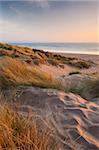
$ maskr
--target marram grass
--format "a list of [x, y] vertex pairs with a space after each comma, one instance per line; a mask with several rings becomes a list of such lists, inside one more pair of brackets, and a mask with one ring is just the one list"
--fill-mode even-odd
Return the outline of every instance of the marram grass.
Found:
[[0, 69], [0, 85], [1, 87], [5, 87], [6, 88], [7, 86], [14, 85], [29, 85], [41, 87], [51, 88], [55, 88], [59, 89], [61, 87], [59, 81], [57, 80], [53, 77], [47, 73], [43, 72], [34, 65], [34, 66], [26, 64], [27, 63], [22, 62], [19, 60], [14, 59], [9, 57], [4, 58], [1, 62]]

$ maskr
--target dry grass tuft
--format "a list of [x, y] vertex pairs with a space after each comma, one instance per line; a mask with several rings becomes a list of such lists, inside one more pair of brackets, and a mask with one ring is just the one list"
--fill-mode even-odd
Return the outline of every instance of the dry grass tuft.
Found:
[[51, 88], [60, 88], [60, 83], [50, 75], [46, 73], [43, 72], [36, 67], [30, 65], [26, 63], [24, 63], [18, 60], [10, 58], [11, 57], [7, 57], [5, 58], [1, 61], [0, 72], [0, 80], [1, 84], [0, 86], [3, 87], [11, 85], [29, 85], [42, 87]]
[[0, 150], [37, 150], [59, 150], [59, 146], [60, 147], [58, 142], [59, 142], [54, 131], [45, 123], [46, 121], [41, 119], [35, 114], [31, 115], [33, 116], [24, 117], [21, 115], [12, 111], [11, 110], [8, 106], [5, 105], [1, 106], [0, 104]]

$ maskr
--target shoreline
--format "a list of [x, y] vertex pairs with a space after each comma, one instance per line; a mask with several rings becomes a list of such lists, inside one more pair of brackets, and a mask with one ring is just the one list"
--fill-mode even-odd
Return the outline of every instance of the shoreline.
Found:
[[17, 44], [9, 43], [7, 44], [11, 44], [15, 46], [25, 47], [33, 49], [39, 50], [43, 51], [42, 50], [46, 52], [49, 52], [57, 54], [64, 54], [69, 55], [67, 54], [71, 55], [75, 54], [73, 55], [90, 55], [88, 56], [93, 55], [91, 56], [95, 55], [93, 56], [99, 56], [99, 54], [98, 50], [96, 54], [92, 52], [91, 54], [91, 52], [89, 53], [85, 52], [87, 53], [83, 53], [81, 50], [81, 53], [76, 51], [73, 52], [72, 50], [71, 53], [68, 49], [67, 51], [63, 50], [65, 51], [61, 50], [50, 49], [42, 48], [36, 48], [31, 46], [27, 46], [23, 44], [24, 45], [19, 44], [15, 43]]
[[[36, 48], [29, 46], [21, 45], [17, 44], [13, 44], [11, 45], [16, 46], [22, 48], [28, 48], [37, 50], [47, 52], [54, 54], [55, 54], [67, 57], [74, 57], [86, 60], [89, 60], [94, 61], [99, 64], [99, 54], [94, 54], [88, 53], [90, 54], [84, 53], [75, 53], [71, 52], [73, 53], [69, 52], [64, 52], [62, 51], [58, 52], [60, 51], [56, 51], [52, 50], [54, 51], [50, 50], [41, 48], [39, 49], [40, 48]], [[3, 44], [8, 44], [8, 45], [11, 43], [5, 43]]]
[[14, 45], [16, 46], [25, 47], [38, 50], [42, 51], [43, 50], [45, 52], [49, 52], [54, 54], [61, 55], [66, 57], [66, 56], [70, 57], [74, 57], [84, 59], [90, 60], [89, 59], [95, 60], [99, 65], [99, 54], [92, 54], [88, 53], [90, 54], [75, 53], [61, 52], [57, 52], [59, 51], [55, 52], [54, 51], [52, 52], [51, 50], [45, 49], [39, 49], [31, 47], [28, 46], [28, 47], [24, 45]]

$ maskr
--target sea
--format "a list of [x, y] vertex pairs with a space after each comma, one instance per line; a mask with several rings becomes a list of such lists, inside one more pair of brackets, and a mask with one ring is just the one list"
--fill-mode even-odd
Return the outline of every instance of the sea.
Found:
[[86, 54], [95, 55], [99, 55], [99, 43], [40, 43], [24, 42], [13, 42], [15, 43], [11, 43], [9, 44], [15, 45], [29, 47], [36, 49], [47, 51], [52, 52], [62, 53], [77, 54]]

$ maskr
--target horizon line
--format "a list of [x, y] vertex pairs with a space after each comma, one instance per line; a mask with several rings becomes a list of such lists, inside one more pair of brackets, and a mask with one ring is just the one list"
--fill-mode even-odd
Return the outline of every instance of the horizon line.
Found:
[[62, 41], [64, 42], [53, 41], [55, 42], [51, 41], [50, 42], [46, 41], [0, 41], [0, 43], [99, 43], [99, 41], [97, 42], [92, 41], [94, 42], [90, 41], [88, 42], [80, 41], [82, 42], [77, 41], [79, 42], [75, 41], [77, 42], [71, 41], [67, 42], [69, 41], [66, 42]]

